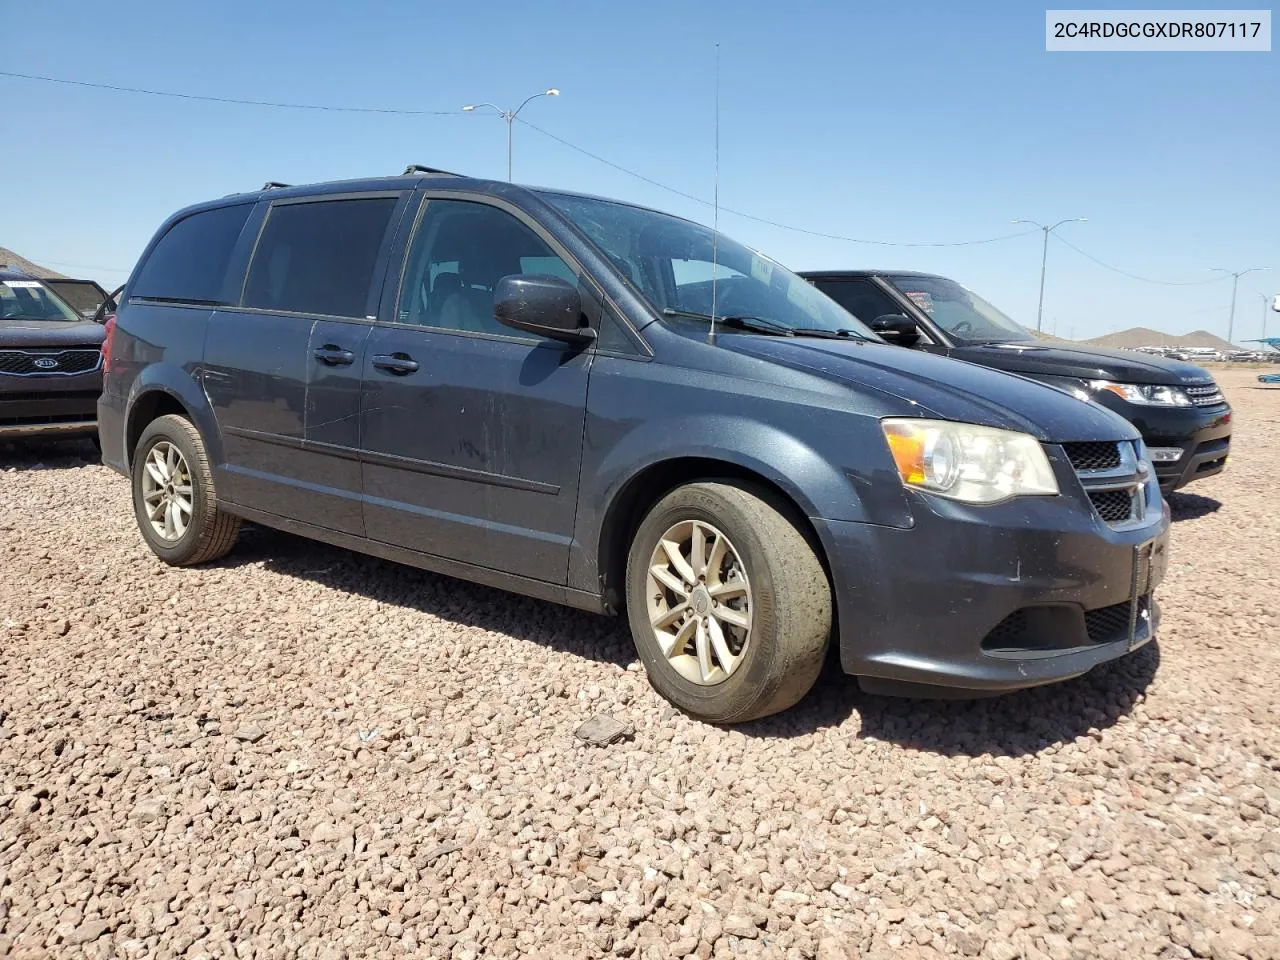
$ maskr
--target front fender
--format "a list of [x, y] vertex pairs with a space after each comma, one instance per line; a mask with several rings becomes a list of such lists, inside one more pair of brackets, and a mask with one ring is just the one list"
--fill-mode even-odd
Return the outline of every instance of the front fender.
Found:
[[599, 461], [596, 477], [600, 501], [592, 506], [604, 510], [632, 480], [657, 463], [686, 458], [697, 458], [722, 462], [754, 472], [782, 489], [807, 516], [874, 523], [851, 478], [805, 442], [779, 428], [742, 417], [707, 414], [639, 423]]
[[[629, 421], [624, 425], [589, 417], [577, 523], [568, 574], [569, 585], [578, 589], [599, 591], [604, 568], [617, 545], [609, 541], [618, 503], [628, 503], [631, 486], [648, 471], [662, 464], [691, 459], [725, 464], [733, 474], [748, 470], [781, 490], [807, 517], [905, 527], [913, 523], [900, 480], [887, 457], [857, 454], [870, 437], [883, 447], [878, 421], [831, 409], [813, 408], [805, 413], [803, 431], [798, 423], [781, 426], [722, 411]], [[828, 447], [834, 443], [849, 451], [847, 459], [822, 455], [816, 441], [823, 436]]]

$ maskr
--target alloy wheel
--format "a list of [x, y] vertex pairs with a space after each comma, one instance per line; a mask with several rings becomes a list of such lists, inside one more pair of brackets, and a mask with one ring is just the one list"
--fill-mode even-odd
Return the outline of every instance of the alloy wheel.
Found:
[[148, 520], [155, 533], [165, 541], [176, 542], [185, 534], [192, 517], [193, 505], [193, 490], [191, 474], [184, 456], [175, 444], [161, 439], [148, 450], [142, 477], [142, 496]]
[[663, 534], [653, 552], [647, 575], [647, 608], [655, 642], [669, 663], [684, 679], [704, 687], [725, 682], [742, 665], [752, 629], [751, 588], [747, 569], [729, 538], [713, 525], [696, 519], [674, 524]]

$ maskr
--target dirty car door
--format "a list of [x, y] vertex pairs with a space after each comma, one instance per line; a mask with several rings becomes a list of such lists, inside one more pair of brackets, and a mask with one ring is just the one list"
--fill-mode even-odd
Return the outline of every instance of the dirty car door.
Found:
[[501, 326], [493, 317], [493, 287], [502, 276], [521, 273], [554, 273], [574, 278], [574, 271], [530, 225], [506, 210], [480, 202], [436, 199], [425, 202], [410, 246], [392, 324], [379, 325], [372, 332], [366, 350], [361, 404], [362, 464], [366, 537], [428, 553], [553, 583], [565, 583], [578, 487], [590, 351]]

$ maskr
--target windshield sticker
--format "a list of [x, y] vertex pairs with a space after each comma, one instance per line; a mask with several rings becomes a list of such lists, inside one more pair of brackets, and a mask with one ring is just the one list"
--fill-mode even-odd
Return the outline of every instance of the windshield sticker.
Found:
[[915, 305], [928, 314], [932, 315], [933, 309], [933, 301], [931, 296], [928, 292], [922, 291], [907, 291], [906, 295]]
[[1, 282], [6, 286], [12, 289], [38, 289], [42, 286], [38, 281], [20, 280], [6, 280]]
[[751, 259], [751, 276], [763, 283], [770, 284], [773, 273], [773, 264], [759, 254], [753, 251]]

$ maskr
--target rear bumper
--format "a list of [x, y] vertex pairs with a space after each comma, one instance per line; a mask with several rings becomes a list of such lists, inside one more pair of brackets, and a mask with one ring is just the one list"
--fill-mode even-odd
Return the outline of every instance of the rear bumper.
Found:
[[116, 472], [128, 476], [127, 456], [125, 450], [125, 417], [120, 403], [104, 393], [97, 402], [97, 425], [102, 462]]
[[1121, 531], [1112, 529], [1090, 511], [1076, 509], [1057, 498], [1029, 499], [979, 509], [933, 498], [914, 496], [915, 526], [905, 529], [837, 521], [814, 520], [827, 551], [836, 594], [842, 667], [874, 692], [937, 695], [997, 693], [1068, 679], [1139, 648], [1155, 636], [1160, 614], [1152, 595], [1167, 566], [1168, 509], [1152, 489], [1151, 498], [1160, 504], [1149, 524]]

